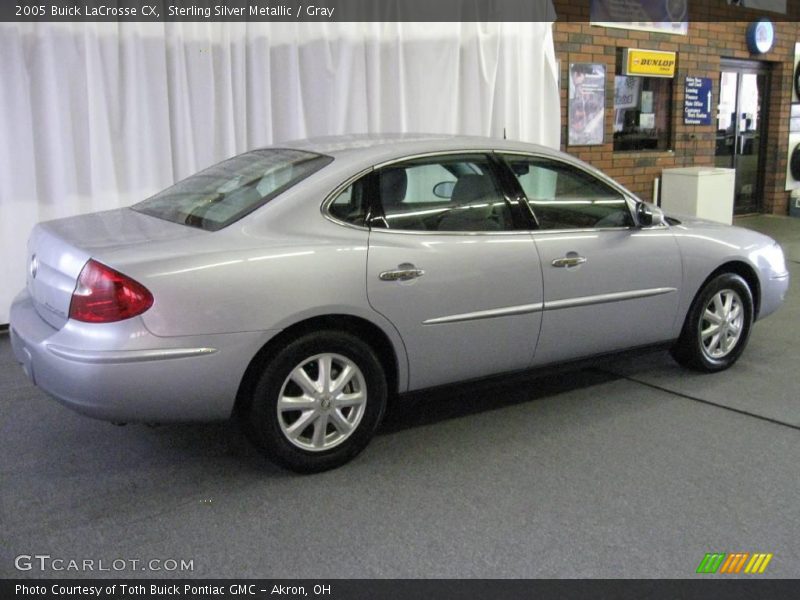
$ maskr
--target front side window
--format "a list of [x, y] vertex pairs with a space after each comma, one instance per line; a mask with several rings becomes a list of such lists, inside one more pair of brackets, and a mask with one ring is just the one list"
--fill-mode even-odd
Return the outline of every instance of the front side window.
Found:
[[571, 165], [548, 159], [508, 156], [507, 161], [525, 194], [529, 205], [537, 220], [540, 229], [573, 229], [623, 227], [633, 226], [633, 222], [628, 205], [623, 195], [595, 177]]
[[373, 223], [390, 229], [419, 231], [486, 232], [514, 229], [511, 211], [492, 173], [489, 159], [483, 155], [454, 157], [440, 157], [414, 160], [385, 167], [377, 172], [377, 184], [383, 216]]
[[256, 209], [331, 162], [334, 158], [304, 151], [288, 149], [262, 149], [249, 152], [219, 163], [181, 181], [161, 192], [133, 206], [133, 210], [176, 223], [187, 225], [210, 231], [216, 231], [230, 224]]

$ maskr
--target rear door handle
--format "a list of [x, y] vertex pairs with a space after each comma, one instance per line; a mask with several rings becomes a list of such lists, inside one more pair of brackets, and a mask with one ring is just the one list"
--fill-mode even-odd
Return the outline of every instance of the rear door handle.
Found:
[[551, 262], [553, 267], [570, 267], [577, 266], [583, 264], [587, 262], [586, 258], [582, 256], [568, 256], [556, 259]]
[[379, 279], [383, 281], [406, 281], [418, 278], [425, 274], [425, 270], [416, 268], [413, 264], [407, 263], [399, 264], [397, 269], [384, 271], [379, 274]]

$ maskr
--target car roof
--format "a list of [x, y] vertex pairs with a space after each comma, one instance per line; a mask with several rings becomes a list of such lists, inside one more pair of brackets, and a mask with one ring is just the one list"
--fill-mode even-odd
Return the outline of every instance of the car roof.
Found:
[[501, 150], [531, 152], [539, 154], [561, 155], [562, 153], [541, 145], [488, 137], [439, 134], [389, 133], [391, 134], [359, 134], [321, 137], [287, 142], [272, 146], [310, 151], [339, 158], [357, 159], [369, 158], [374, 164], [419, 153], [459, 151], [460, 150]]
[[[287, 148], [308, 151], [333, 157], [339, 169], [353, 172], [414, 156], [442, 152], [477, 151], [509, 151], [548, 156], [575, 165], [592, 174], [634, 199], [639, 200], [634, 194], [593, 166], [562, 151], [538, 144], [490, 137], [441, 134], [411, 133], [379, 133], [375, 134], [356, 134], [320, 137], [290, 141], [273, 145], [266, 148]], [[317, 178], [312, 176], [309, 182]]]

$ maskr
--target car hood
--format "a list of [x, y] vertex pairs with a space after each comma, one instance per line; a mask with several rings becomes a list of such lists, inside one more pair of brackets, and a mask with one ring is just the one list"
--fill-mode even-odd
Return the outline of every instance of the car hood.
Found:
[[733, 226], [722, 223], [701, 218], [691, 215], [677, 213], [664, 211], [665, 217], [671, 220], [678, 221], [678, 224], [688, 228], [700, 228], [721, 229], [728, 228]]
[[677, 219], [671, 226], [671, 231], [678, 243], [686, 263], [708, 266], [720, 265], [732, 261], [747, 261], [761, 278], [782, 277], [787, 273], [785, 256], [779, 244], [772, 238], [754, 230], [739, 226], [732, 226], [687, 215], [672, 215], [668, 218]]
[[734, 242], [745, 249], [749, 247], [775, 244], [775, 240], [757, 231], [736, 225], [729, 225], [715, 221], [708, 220], [689, 215], [670, 213], [665, 213], [665, 217], [674, 220], [670, 225], [675, 232], [682, 231], [689, 234], [703, 234], [718, 240]]

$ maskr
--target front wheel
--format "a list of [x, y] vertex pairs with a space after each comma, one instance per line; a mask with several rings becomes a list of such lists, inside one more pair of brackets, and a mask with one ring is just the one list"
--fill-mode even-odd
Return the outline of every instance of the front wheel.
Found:
[[703, 288], [690, 309], [680, 337], [671, 351], [672, 355], [679, 364], [699, 371], [714, 372], [723, 370], [734, 364], [742, 354], [747, 343], [754, 315], [752, 293], [747, 283], [741, 276], [731, 273], [725, 273], [713, 279]]
[[303, 473], [318, 472], [338, 467], [355, 457], [370, 441], [381, 421], [386, 405], [387, 389], [384, 371], [373, 350], [357, 337], [344, 332], [326, 331], [305, 335], [289, 343], [267, 364], [254, 388], [249, 411], [246, 417], [249, 432], [256, 444], [264, 450], [269, 458], [281, 466]]

